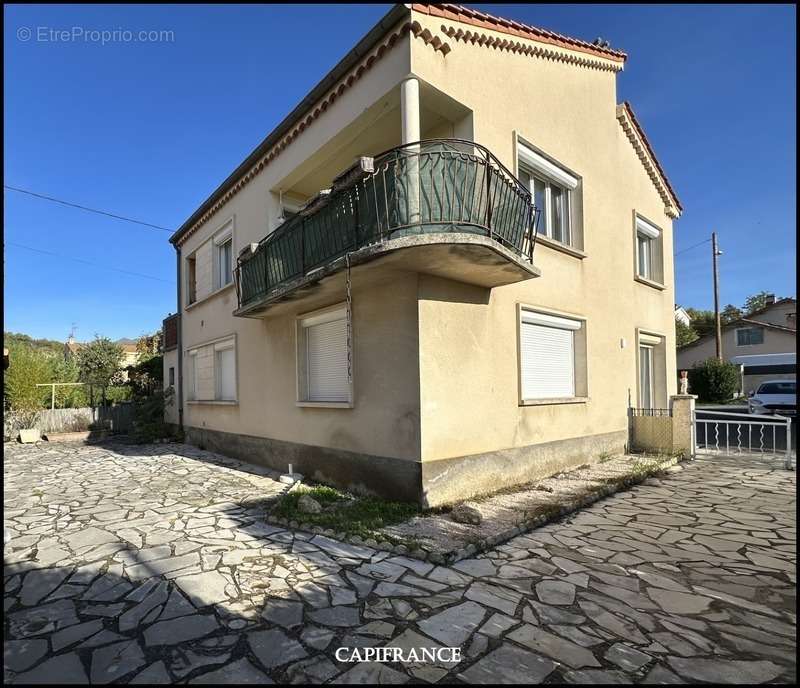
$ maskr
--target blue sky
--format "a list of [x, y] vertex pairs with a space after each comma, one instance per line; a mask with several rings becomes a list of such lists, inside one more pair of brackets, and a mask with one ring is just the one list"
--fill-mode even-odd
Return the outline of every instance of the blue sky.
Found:
[[[167, 227], [178, 227], [218, 184], [386, 11], [389, 5], [317, 6], [5, 6], [5, 183]], [[487, 11], [589, 40], [601, 35], [630, 56], [624, 72], [618, 78], [618, 98], [630, 100], [686, 209], [675, 230], [678, 253], [718, 231], [724, 254], [721, 261], [721, 302], [740, 304], [747, 295], [763, 289], [794, 296], [796, 276], [795, 123], [795, 8], [790, 6], [473, 5]], [[77, 322], [77, 336], [134, 337], [157, 328], [163, 316], [175, 309], [175, 255], [165, 233], [5, 191], [5, 329], [62, 340]], [[710, 246], [705, 244], [676, 257], [677, 301], [687, 306], [711, 308]], [[48, 29], [173, 31], [174, 41], [138, 43], [54, 40]], [[107, 270], [23, 249], [14, 243], [150, 276], [163, 281]]]

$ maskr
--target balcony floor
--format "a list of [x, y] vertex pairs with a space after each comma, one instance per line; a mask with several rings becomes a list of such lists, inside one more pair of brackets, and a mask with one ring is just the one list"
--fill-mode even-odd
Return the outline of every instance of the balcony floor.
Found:
[[[361, 284], [365, 281], [378, 282], [389, 277], [395, 271], [409, 271], [436, 276], [490, 289], [540, 276], [540, 270], [494, 240], [482, 235], [463, 233], [435, 233], [399, 237], [367, 246], [350, 253], [350, 263]], [[284, 283], [264, 296], [241, 307], [234, 312], [236, 316], [261, 318], [296, 309], [299, 301], [303, 301], [303, 310], [311, 310], [330, 302], [331, 298], [344, 293], [346, 259], [341, 257], [305, 275]]]

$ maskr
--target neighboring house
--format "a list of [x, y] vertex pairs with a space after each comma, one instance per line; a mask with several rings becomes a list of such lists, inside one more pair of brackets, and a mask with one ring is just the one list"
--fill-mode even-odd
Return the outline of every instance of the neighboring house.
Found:
[[683, 307], [676, 305], [675, 307], [674, 314], [675, 320], [680, 322], [689, 327], [691, 323], [691, 318], [687, 312]]
[[[138, 360], [138, 351], [135, 343], [128, 340], [121, 340], [116, 343], [123, 349], [123, 357], [120, 366], [122, 373], [122, 378], [126, 380], [128, 376], [126, 368], [137, 364]], [[64, 355], [65, 359], [75, 356], [86, 344], [75, 341], [74, 335], [70, 334], [64, 346]]]
[[[773, 301], [763, 308], [744, 317], [722, 326], [722, 351], [724, 359], [744, 366], [743, 375], [743, 393], [754, 391], [762, 381], [769, 379], [794, 379], [796, 375], [796, 301], [794, 297]], [[715, 337], [712, 333], [679, 348], [677, 352], [678, 370], [687, 369], [716, 355]]]
[[[454, 5], [396, 5], [202, 204], [170, 239], [178, 253], [179, 310], [175, 352], [165, 355], [165, 376], [177, 375], [178, 413], [189, 442], [285, 471], [288, 464], [312, 479], [431, 505], [454, 501], [545, 475], [625, 448], [628, 404], [663, 408], [676, 390], [672, 224], [682, 208], [629, 104], [617, 104], [617, 79], [627, 55], [600, 42], [589, 43]], [[531, 241], [532, 202], [539, 210], [537, 240]]]

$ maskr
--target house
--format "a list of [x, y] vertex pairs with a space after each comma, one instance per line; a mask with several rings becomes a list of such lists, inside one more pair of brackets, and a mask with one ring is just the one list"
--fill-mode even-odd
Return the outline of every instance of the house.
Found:
[[[123, 351], [123, 357], [120, 366], [122, 379], [127, 381], [128, 377], [127, 368], [137, 364], [139, 356], [135, 341], [122, 339], [115, 342]], [[86, 345], [76, 341], [73, 334], [70, 334], [64, 346], [64, 356], [65, 360], [77, 355], [80, 350]]]
[[682, 323], [688, 327], [691, 323], [691, 318], [686, 310], [682, 307], [678, 305], [675, 305], [674, 316], [675, 320]]
[[[796, 298], [787, 298], [776, 300], [771, 295], [765, 307], [722, 326], [722, 351], [724, 359], [743, 366], [743, 393], [754, 391], [762, 381], [769, 379], [796, 379]], [[679, 348], [677, 352], [678, 370], [687, 369], [716, 355], [715, 335], [709, 334]]]
[[627, 56], [601, 41], [592, 43], [454, 5], [395, 5], [220, 185], [170, 238], [177, 252], [178, 311], [175, 349], [165, 354], [165, 377], [176, 375], [177, 419], [191, 443], [285, 471], [289, 463], [308, 478], [432, 506], [538, 478], [625, 448], [628, 404], [665, 408], [676, 388], [672, 225], [682, 207], [629, 103], [617, 103], [616, 80]]

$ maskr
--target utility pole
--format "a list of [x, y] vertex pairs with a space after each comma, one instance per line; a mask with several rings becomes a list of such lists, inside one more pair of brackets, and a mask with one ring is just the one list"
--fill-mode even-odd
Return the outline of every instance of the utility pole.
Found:
[[713, 274], [714, 302], [715, 328], [716, 357], [722, 361], [721, 321], [719, 303], [719, 285], [718, 264], [717, 259], [719, 255], [722, 255], [722, 251], [718, 248], [716, 232], [712, 232], [712, 252]]

